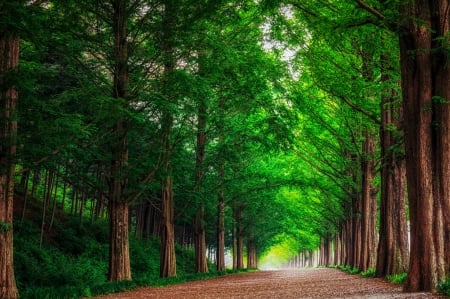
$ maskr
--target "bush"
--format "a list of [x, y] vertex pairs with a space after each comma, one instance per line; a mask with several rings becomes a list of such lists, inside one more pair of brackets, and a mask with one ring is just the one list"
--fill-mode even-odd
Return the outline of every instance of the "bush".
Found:
[[145, 240], [130, 239], [130, 254], [132, 275], [133, 281], [107, 282], [108, 260], [108, 225], [106, 221], [101, 221], [91, 224], [87, 221], [81, 227], [77, 218], [65, 217], [63, 222], [55, 222], [51, 234], [47, 235], [44, 242], [40, 248], [40, 231], [39, 224], [35, 224], [29, 221], [19, 222], [14, 226], [15, 232], [14, 247], [15, 273], [21, 299], [36, 298], [72, 298], [89, 297], [107, 293], [113, 293], [149, 285], [165, 285], [206, 278], [217, 275], [212, 267], [210, 273], [202, 274], [195, 274], [195, 262], [193, 250], [176, 246], [178, 276], [174, 278], [159, 279], [160, 240], [156, 238]]
[[339, 268], [337, 269], [341, 269], [339, 270], [346, 272], [350, 274], [356, 274], [360, 273], [360, 270], [357, 268], [353, 268], [348, 265], [341, 265], [337, 267]]
[[388, 281], [393, 283], [400, 284], [404, 284], [404, 281], [405, 283], [407, 277], [407, 273], [398, 273], [400, 274], [387, 275], [386, 277]]
[[449, 276], [446, 280], [442, 281], [438, 284], [438, 291], [442, 294], [447, 295], [445, 296], [450, 296], [450, 278]]
[[362, 272], [359, 274], [363, 277], [375, 277], [376, 271], [376, 269], [374, 268], [369, 268], [367, 271], [363, 272]]

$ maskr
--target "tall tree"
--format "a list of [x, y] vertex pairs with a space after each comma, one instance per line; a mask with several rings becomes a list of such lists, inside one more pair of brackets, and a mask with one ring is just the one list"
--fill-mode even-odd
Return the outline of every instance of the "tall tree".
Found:
[[[444, 237], [449, 232], [450, 184], [449, 168], [450, 162], [450, 110], [448, 102], [450, 98], [450, 75], [448, 47], [449, 42], [450, 16], [449, 4], [447, 0], [431, 1], [416, 0], [399, 4], [400, 23], [401, 25], [399, 38], [400, 46], [403, 101], [405, 120], [405, 136], [406, 162], [411, 229], [411, 254], [408, 276], [405, 286], [405, 291], [435, 291], [439, 280], [445, 279], [445, 270], [440, 262], [443, 252], [439, 250]], [[440, 218], [439, 212], [444, 216], [444, 230], [435, 228], [434, 225]]]
[[[18, 292], [15, 280], [13, 262], [13, 213], [14, 191], [14, 181], [16, 148], [17, 126], [16, 112], [18, 99], [18, 92], [13, 78], [14, 74], [17, 70], [19, 62], [19, 37], [16, 28], [7, 22], [0, 26], [0, 298], [5, 298], [9, 299], [18, 298]], [[3, 2], [0, 6], [0, 17], [5, 20], [11, 21], [15, 16], [17, 3], [9, 3]]]
[[206, 139], [207, 112], [206, 101], [204, 98], [199, 99], [197, 121], [197, 137], [196, 152], [195, 175], [195, 179], [194, 194], [199, 194], [201, 198], [197, 202], [197, 210], [194, 223], [195, 250], [196, 262], [196, 271], [200, 273], [208, 272], [208, 268], [206, 258], [206, 243], [205, 220], [205, 205], [203, 195], [200, 195], [202, 181], [205, 173], [204, 166], [205, 155]]
[[163, 76], [162, 89], [167, 101], [162, 112], [161, 127], [162, 127], [161, 144], [161, 149], [164, 163], [162, 169], [163, 173], [161, 187], [161, 215], [162, 219], [161, 224], [161, 240], [160, 277], [169, 277], [176, 276], [175, 236], [174, 233], [174, 209], [173, 186], [171, 154], [173, 150], [172, 147], [171, 136], [174, 119], [171, 107], [171, 103], [174, 99], [170, 84], [175, 82], [173, 80], [176, 64], [174, 42], [174, 35], [176, 16], [176, 7], [173, 0], [166, 0], [164, 3], [162, 21], [161, 52], [162, 50], [164, 69]]
[[[129, 252], [129, 206], [125, 198], [128, 185], [127, 170], [128, 164], [128, 125], [125, 116], [120, 115], [113, 126], [112, 131], [111, 158], [112, 156], [109, 183], [109, 205], [110, 227], [110, 239], [109, 272], [108, 276], [109, 280], [114, 281], [126, 280], [131, 279], [131, 272]], [[126, 0], [115, 0], [111, 2], [112, 8], [112, 24], [114, 40], [113, 45], [113, 86], [112, 95], [119, 107], [122, 106], [125, 110], [130, 103], [129, 92], [128, 47], [127, 24], [130, 9]]]
[[[404, 144], [402, 138], [402, 131], [400, 122], [403, 118], [403, 111], [401, 103], [396, 99], [399, 96], [393, 87], [388, 89], [382, 94], [381, 109], [382, 113], [380, 130], [381, 150], [381, 190], [379, 242], [377, 256], [376, 275], [380, 277], [407, 272], [408, 268], [409, 258], [406, 211], [406, 171], [404, 157]], [[392, 80], [392, 74], [395, 74], [392, 62], [390, 62], [392, 54], [384, 54], [381, 58], [382, 81], [386, 83]]]

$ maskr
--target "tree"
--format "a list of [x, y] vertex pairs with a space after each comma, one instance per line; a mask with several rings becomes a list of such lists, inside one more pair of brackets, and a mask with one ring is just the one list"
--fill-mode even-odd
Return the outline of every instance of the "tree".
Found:
[[169, 277], [176, 276], [175, 238], [174, 233], [174, 205], [172, 179], [172, 169], [171, 154], [173, 150], [171, 140], [171, 136], [174, 119], [170, 106], [174, 98], [173, 92], [170, 85], [174, 83], [174, 74], [176, 65], [174, 42], [174, 35], [176, 16], [176, 8], [175, 3], [171, 0], [164, 1], [164, 10], [162, 20], [163, 29], [160, 48], [163, 56], [164, 69], [162, 87], [167, 102], [162, 112], [161, 124], [162, 128], [161, 141], [161, 147], [164, 163], [162, 169], [163, 173], [161, 187], [161, 215], [162, 219], [161, 232], [161, 242], [160, 277]]
[[[17, 69], [19, 62], [19, 36], [15, 29], [11, 25], [7, 26], [3, 25], [0, 28], [0, 253], [0, 298], [18, 298], [18, 292], [15, 281], [13, 263], [13, 216], [14, 182], [17, 128], [16, 111], [18, 99], [18, 92], [14, 81], [13, 76]], [[4, 3], [0, 6], [2, 18], [12, 19], [14, 16], [14, 7], [9, 3]]]
[[[380, 277], [407, 272], [408, 268], [409, 258], [406, 212], [406, 172], [404, 158], [404, 144], [402, 138], [402, 130], [400, 121], [403, 119], [403, 111], [402, 106], [398, 99], [398, 92], [392, 87], [382, 95], [381, 108], [382, 113], [380, 130], [381, 150], [381, 188], [379, 241], [377, 257], [376, 275]], [[392, 59], [392, 54], [385, 53], [381, 58], [382, 68], [382, 81], [385, 82], [391, 81], [392, 74], [395, 73], [389, 60]]]
[[[127, 121], [124, 116], [119, 116], [112, 129], [111, 160], [110, 176], [108, 181], [109, 189], [110, 242], [109, 267], [108, 279], [111, 281], [131, 280], [131, 272], [129, 252], [129, 206], [125, 198], [128, 186], [127, 185], [128, 179], [126, 174], [128, 166], [128, 126]], [[113, 84], [112, 95], [119, 107], [123, 105], [125, 110], [130, 102], [129, 92], [128, 47], [127, 23], [129, 16], [129, 8], [126, 1], [122, 0], [116, 0], [112, 2], [112, 20], [114, 41], [113, 44], [113, 59], [114, 63], [113, 74]]]
[[[411, 252], [408, 276], [405, 286], [406, 291], [435, 291], [438, 281], [444, 279], [448, 265], [442, 264], [443, 253], [449, 249], [448, 244], [450, 196], [450, 178], [448, 174], [450, 169], [450, 136], [449, 132], [450, 122], [450, 109], [448, 103], [450, 96], [448, 85], [450, 78], [448, 47], [449, 43], [449, 13], [447, 1], [428, 2], [424, 1], [411, 1], [399, 4], [400, 23], [401, 25], [399, 35], [403, 99], [403, 106], [405, 118], [405, 140], [406, 162], [411, 229]], [[435, 227], [441, 220], [443, 216], [443, 226]], [[444, 244], [445, 250], [441, 250]]]

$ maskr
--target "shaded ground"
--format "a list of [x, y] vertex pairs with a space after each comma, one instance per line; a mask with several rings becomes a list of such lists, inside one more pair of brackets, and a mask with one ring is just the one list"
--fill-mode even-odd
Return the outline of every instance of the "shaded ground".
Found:
[[212, 299], [223, 298], [329, 298], [448, 298], [428, 293], [403, 293], [400, 286], [389, 283], [382, 279], [363, 278], [358, 275], [349, 275], [337, 269], [318, 269], [287, 270], [279, 271], [263, 271], [254, 273], [238, 274], [229, 275], [212, 279], [192, 282], [160, 288], [150, 287], [142, 288], [129, 292], [97, 297], [104, 299], [126, 299], [147, 298], [176, 299], [180, 298], [191, 299], [208, 298]]

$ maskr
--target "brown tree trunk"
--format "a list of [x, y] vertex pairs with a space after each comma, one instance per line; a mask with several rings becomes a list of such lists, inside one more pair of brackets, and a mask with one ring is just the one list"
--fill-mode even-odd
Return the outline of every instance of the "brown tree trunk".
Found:
[[[353, 253], [352, 262], [350, 265], [353, 268], [358, 268], [360, 260], [361, 254], [361, 196], [360, 192], [355, 190], [355, 194], [353, 195], [352, 202], [352, 245], [351, 243]], [[356, 178], [355, 181], [356, 183]]]
[[166, 175], [162, 183], [162, 196], [161, 219], [161, 238], [160, 277], [172, 277], [176, 276], [176, 266], [175, 245], [174, 222], [174, 213], [172, 185], [172, 179], [170, 175]]
[[[161, 243], [160, 274], [161, 277], [171, 277], [176, 276], [175, 236], [174, 221], [174, 204], [172, 178], [171, 155], [172, 150], [171, 139], [171, 135], [173, 124], [173, 115], [166, 107], [163, 111], [161, 124], [162, 128], [161, 146], [162, 152], [162, 158], [164, 162], [163, 169], [161, 213]], [[175, 10], [176, 6], [173, 0], [166, 0], [164, 3], [164, 9], [162, 22], [163, 28], [163, 33], [160, 47], [164, 56], [164, 70], [162, 88], [168, 102], [172, 100], [170, 88], [169, 84], [170, 78], [175, 70], [176, 62], [173, 51], [174, 51], [172, 43], [175, 17]]]
[[[218, 195], [217, 216], [217, 250], [216, 259], [217, 271], [225, 271], [225, 225], [224, 218], [225, 210], [224, 191], [222, 187]], [[223, 177], [223, 171], [221, 176], [219, 172], [219, 177]]]
[[195, 230], [194, 234], [195, 238], [194, 242], [195, 244], [194, 249], [195, 253], [196, 267], [196, 272], [201, 273], [208, 272], [208, 268], [206, 254], [206, 236], [204, 224], [204, 205], [205, 204], [201, 203], [197, 210], [197, 213], [195, 221]]
[[28, 193], [28, 186], [30, 174], [30, 171], [27, 171], [23, 174], [22, 179], [23, 181], [24, 179], [24, 184], [22, 185], [23, 197], [23, 203], [21, 215], [21, 220], [22, 222], [25, 218], [25, 215], [27, 206], [28, 198], [29, 198]]
[[109, 268], [108, 279], [112, 281], [131, 280], [131, 274], [129, 250], [129, 203], [112, 200], [109, 203], [110, 219], [110, 245]]
[[[377, 254], [376, 276], [381, 277], [406, 272], [408, 271], [409, 255], [406, 213], [406, 170], [403, 156], [404, 152], [400, 135], [400, 125], [403, 120], [403, 109], [394, 103], [393, 93], [392, 96], [386, 96], [382, 97], [381, 108], [382, 113], [380, 133], [381, 153], [381, 190], [380, 213], [380, 223], [379, 242]], [[390, 79], [388, 75], [384, 74], [381, 80], [386, 81]], [[382, 62], [386, 59], [382, 57]]]
[[204, 201], [203, 196], [200, 191], [200, 187], [204, 176], [204, 165], [206, 141], [206, 128], [207, 120], [206, 116], [207, 110], [206, 104], [204, 98], [199, 101], [198, 113], [197, 134], [196, 157], [194, 194], [198, 194], [200, 197], [198, 204], [194, 225], [195, 233], [194, 232], [195, 240], [195, 246], [194, 246], [196, 265], [196, 272], [201, 273], [208, 272], [208, 268], [206, 254], [206, 244], [205, 217]]
[[431, 7], [433, 12], [432, 17], [432, 21], [435, 37], [432, 42], [431, 49], [438, 49], [433, 56], [432, 74], [434, 75], [433, 88], [435, 98], [434, 103], [434, 124], [436, 128], [435, 133], [436, 148], [435, 153], [436, 194], [435, 199], [440, 200], [439, 205], [442, 209], [443, 235], [442, 237], [444, 257], [443, 257], [445, 276], [450, 276], [450, 174], [450, 86], [450, 63], [448, 47], [450, 42], [449, 38], [450, 30], [450, 5], [448, 1], [441, 0], [432, 2]]
[[[131, 275], [129, 253], [129, 206], [125, 197], [128, 181], [127, 175], [128, 159], [128, 129], [124, 116], [119, 116], [112, 130], [112, 157], [109, 182], [109, 201], [110, 233], [109, 268], [108, 280], [112, 281], [131, 280]], [[127, 22], [127, 9], [126, 5], [127, 1], [121, 0], [112, 1], [113, 13], [113, 21], [114, 47], [113, 52], [115, 61], [113, 79], [113, 98], [126, 109], [128, 105], [128, 88], [129, 84], [128, 61]], [[126, 100], [125, 104], [122, 100]]]
[[445, 226], [448, 227], [448, 201], [450, 176], [448, 175], [449, 151], [449, 110], [448, 106], [449, 94], [449, 60], [445, 44], [448, 44], [449, 22], [449, 5], [447, 0], [429, 1], [418, 0], [406, 2], [400, 6], [400, 13], [402, 24], [402, 31], [399, 38], [400, 46], [402, 79], [403, 101], [405, 116], [405, 140], [406, 162], [411, 229], [411, 255], [408, 276], [405, 286], [405, 291], [435, 291], [439, 280], [444, 278], [438, 264], [441, 259], [440, 240], [445, 235], [443, 230], [435, 231], [434, 223], [442, 211]]
[[243, 254], [244, 256], [244, 237], [243, 233], [242, 214], [242, 210], [240, 206], [235, 204], [234, 207], [234, 212], [235, 230], [234, 241], [235, 243], [233, 252], [233, 256], [235, 260], [235, 264], [234, 269], [244, 269]]
[[17, 123], [16, 116], [16, 110], [18, 99], [18, 93], [15, 86], [11, 86], [9, 81], [2, 79], [17, 70], [19, 59], [19, 40], [18, 36], [10, 32], [0, 31], [0, 298], [6, 298], [11, 299], [18, 298], [18, 292], [15, 280], [13, 262], [13, 212], [14, 190], [14, 182], [16, 147]]
[[372, 184], [375, 174], [375, 143], [374, 138], [371, 133], [366, 132], [363, 144], [362, 175], [361, 209], [361, 239], [359, 267], [358, 267], [360, 271], [365, 271], [375, 266], [376, 236], [376, 213], [377, 209], [376, 196], [376, 192]]
[[249, 233], [249, 235], [247, 239], [247, 269], [257, 269], [258, 265], [257, 257], [256, 244], [255, 242], [253, 233]]
[[[224, 152], [220, 151], [218, 161], [218, 170], [219, 190], [217, 208], [217, 252], [216, 259], [217, 271], [225, 271], [225, 206], [225, 189], [224, 185], [225, 179], [224, 177], [225, 173], [225, 169], [223, 153]], [[219, 100], [219, 117], [221, 118], [218, 126], [219, 134], [219, 145], [223, 146], [224, 142], [224, 131], [223, 127], [224, 125], [223, 121], [224, 109], [224, 101], [221, 97]]]

